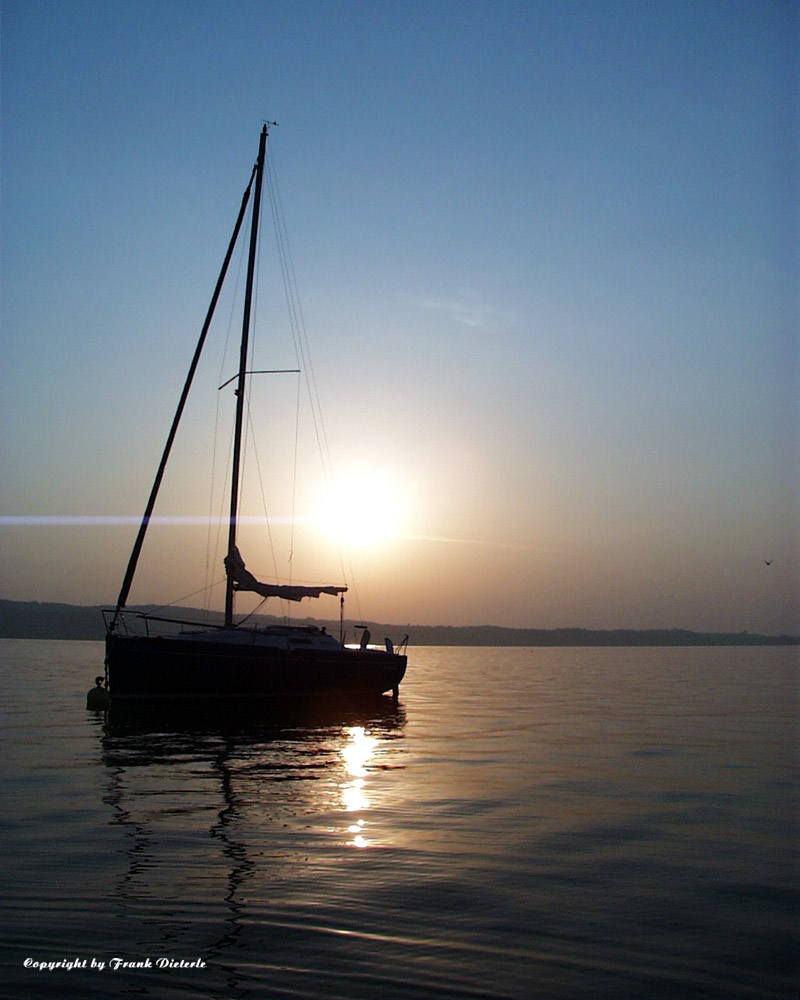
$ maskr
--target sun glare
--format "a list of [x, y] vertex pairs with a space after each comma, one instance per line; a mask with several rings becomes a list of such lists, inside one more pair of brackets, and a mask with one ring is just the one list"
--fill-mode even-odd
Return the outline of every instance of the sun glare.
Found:
[[319, 518], [322, 529], [332, 538], [343, 545], [362, 546], [376, 545], [397, 535], [400, 517], [401, 499], [399, 487], [392, 485], [386, 477], [378, 473], [360, 474], [351, 474], [341, 480], [329, 496]]

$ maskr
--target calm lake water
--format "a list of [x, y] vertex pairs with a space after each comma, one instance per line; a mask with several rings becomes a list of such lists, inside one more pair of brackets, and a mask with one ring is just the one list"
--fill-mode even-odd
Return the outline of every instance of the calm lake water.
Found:
[[[322, 715], [181, 726], [168, 719], [108, 719], [84, 710], [85, 694], [103, 663], [100, 643], [1, 640], [2, 916], [3, 964], [0, 993], [6, 1000], [144, 996], [159, 998], [403, 998], [517, 998], [527, 1000], [789, 998], [798, 995], [797, 764], [799, 650], [790, 648], [592, 649], [414, 648], [397, 707], [389, 699], [362, 711], [331, 710]], [[33, 963], [78, 962], [72, 969], [24, 966]], [[111, 969], [113, 958], [146, 966]]]

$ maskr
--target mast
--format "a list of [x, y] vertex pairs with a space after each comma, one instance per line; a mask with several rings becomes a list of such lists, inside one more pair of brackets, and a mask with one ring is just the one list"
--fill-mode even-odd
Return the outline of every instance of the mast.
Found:
[[232, 568], [234, 564], [240, 483], [240, 465], [244, 412], [245, 384], [252, 295], [257, 247], [258, 228], [266, 141], [269, 126], [265, 123], [261, 131], [256, 169], [248, 263], [244, 305], [238, 381], [236, 391], [236, 410], [231, 480], [231, 494], [228, 544], [225, 614], [225, 627], [233, 627], [234, 578]]

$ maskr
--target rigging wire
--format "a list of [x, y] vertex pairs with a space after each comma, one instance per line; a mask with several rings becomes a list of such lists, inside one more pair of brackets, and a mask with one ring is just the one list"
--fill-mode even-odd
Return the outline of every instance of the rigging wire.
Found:
[[[264, 173], [289, 323], [297, 365], [303, 376], [325, 489], [329, 491], [334, 480], [331, 456], [299, 293], [273, 157], [268, 146]], [[207, 593], [206, 612], [210, 611], [211, 591], [219, 581], [213, 581], [213, 570], [219, 550], [221, 533], [228, 520], [223, 511], [225, 503], [225, 483], [229, 483], [233, 445], [231, 437], [222, 488], [218, 486], [217, 459], [221, 417], [221, 398], [218, 392], [214, 426], [212, 477], [209, 495], [209, 524], [207, 538], [205, 585], [200, 592]], [[245, 480], [245, 467], [252, 448], [261, 495], [261, 501], [267, 526], [271, 559], [276, 580], [281, 578], [258, 452], [252, 408], [250, 404], [254, 365], [255, 336], [250, 338], [245, 406], [247, 427], [241, 460], [240, 491]], [[302, 384], [298, 377], [296, 396], [288, 574], [289, 582], [294, 580], [293, 567], [300, 437]], [[245, 242], [241, 241], [237, 269], [220, 369], [220, 381], [222, 381], [229, 352], [245, 254]], [[345, 556], [340, 542], [337, 548], [343, 580], [359, 606], [351, 558], [347, 552], [348, 572], [345, 567]], [[251, 321], [252, 331], [258, 326], [259, 282], [254, 285]], [[258, 232], [256, 274], [260, 273], [263, 233], [263, 225]], [[220, 515], [213, 517], [215, 491], [220, 488]], [[263, 605], [263, 601], [242, 620], [250, 618]], [[284, 611], [284, 618], [288, 621], [291, 615]]]
[[[219, 501], [219, 516], [214, 518], [214, 496], [216, 487], [217, 463], [221, 402], [222, 397], [217, 391], [212, 447], [211, 476], [208, 511], [209, 517], [206, 547], [205, 589], [207, 594], [205, 611], [210, 612], [211, 596], [213, 588], [216, 584], [210, 583], [213, 573], [213, 567], [220, 551], [220, 537], [222, 530], [225, 501], [225, 487], [231, 470], [233, 443], [232, 430], [229, 437], [228, 454]], [[229, 349], [245, 253], [245, 241], [240, 241], [236, 274], [232, 293], [225, 338], [220, 365], [218, 383], [222, 382], [225, 371]], [[216, 529], [212, 543], [212, 526], [216, 520]]]
[[[256, 465], [256, 471], [267, 530], [274, 577], [279, 583], [283, 575], [279, 569], [274, 537], [270, 520], [258, 448], [258, 441], [255, 430], [251, 405], [253, 377], [255, 373], [255, 347], [256, 337], [252, 335], [249, 342], [248, 377], [245, 402], [247, 414], [247, 432], [242, 457], [240, 484], [245, 482], [245, 469], [250, 449]], [[258, 323], [259, 291], [260, 285], [257, 280], [254, 284], [251, 317], [251, 330], [256, 331]], [[255, 271], [256, 275], [261, 274], [261, 264], [264, 227], [260, 226], [258, 233], [257, 254]], [[282, 601], [285, 606], [283, 614], [285, 623], [290, 621], [289, 602]], [[238, 624], [246, 621], [265, 603], [265, 599]], [[292, 551], [290, 547], [288, 575], [290, 584], [292, 579], [291, 563]], [[294, 529], [294, 508], [291, 515], [292, 526], [292, 534]], [[295, 463], [293, 490], [296, 482], [296, 461]]]
[[292, 582], [293, 568], [294, 544], [294, 536], [296, 509], [296, 495], [298, 468], [300, 413], [301, 380], [298, 376], [297, 385], [295, 412], [295, 427], [293, 473], [292, 482], [291, 517], [290, 543], [289, 563], [291, 572], [290, 574], [290, 583]]
[[251, 618], [256, 614], [257, 614], [267, 601], [266, 597], [260, 601], [258, 605], [254, 608], [246, 615], [237, 622], [237, 625], [243, 625]]
[[268, 156], [266, 166], [266, 178], [274, 230], [286, 301], [298, 365], [303, 371], [309, 397], [312, 418], [323, 468], [323, 474], [327, 483], [331, 477], [331, 459], [322, 414], [322, 410], [311, 358], [300, 301], [295, 271], [293, 264], [277, 178], [271, 160]]
[[[184, 601], [188, 600], [197, 596], [197, 595], [207, 593], [221, 582], [224, 582], [224, 578], [214, 581], [210, 584], [191, 592], [175, 598], [171, 601], [156, 607], [148, 613], [155, 616], [164, 611], [179, 605]], [[210, 613], [210, 609], [206, 605], [203, 609], [207, 619]]]
[[[288, 236], [277, 177], [270, 152], [266, 159], [265, 177], [283, 282], [285, 296], [298, 366], [302, 369], [308, 395], [312, 420], [321, 462], [323, 478], [326, 490], [330, 491], [333, 480], [332, 463], [319, 392], [312, 362], [310, 348]], [[338, 545], [340, 568], [346, 585], [350, 578], [350, 588], [359, 604], [351, 559], [348, 553], [350, 573], [346, 573], [342, 548]]]
[[[243, 453], [240, 483], [245, 483], [245, 466], [249, 449], [251, 449], [256, 466], [257, 475], [267, 530], [274, 575], [277, 582], [281, 581], [282, 575], [279, 570], [275, 545], [266, 497], [258, 450], [258, 442], [255, 431], [251, 406], [253, 377], [255, 373], [255, 346], [256, 338], [254, 334], [250, 339], [250, 356], [248, 364], [249, 371], [246, 394], [247, 424], [248, 433], [245, 438], [245, 448]], [[260, 284], [257, 280], [254, 284], [251, 327], [252, 332], [257, 329]], [[261, 263], [264, 227], [260, 226], [258, 233], [257, 254], [255, 274], [261, 274]], [[241, 624], [254, 614], [266, 602], [265, 597], [257, 607], [238, 623]], [[289, 622], [288, 603], [284, 601], [285, 608], [283, 615], [285, 622]], [[289, 558], [289, 579], [291, 583], [291, 552]], [[294, 519], [294, 511], [292, 511], [292, 523]]]
[[277, 559], [269, 514], [260, 462], [257, 448], [255, 445], [255, 430], [253, 424], [251, 411], [248, 406], [247, 419], [248, 417], [248, 430], [253, 440], [253, 451], [265, 520], [276, 581], [280, 582], [280, 575], [278, 571]]

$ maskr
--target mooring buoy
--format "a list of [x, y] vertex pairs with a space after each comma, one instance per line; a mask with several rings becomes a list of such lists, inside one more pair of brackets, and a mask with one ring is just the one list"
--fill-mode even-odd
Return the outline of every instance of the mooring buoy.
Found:
[[95, 678], [95, 687], [90, 690], [87, 694], [86, 705], [87, 710], [100, 711], [107, 709], [109, 707], [110, 699], [109, 691], [104, 686], [104, 679], [101, 675]]

